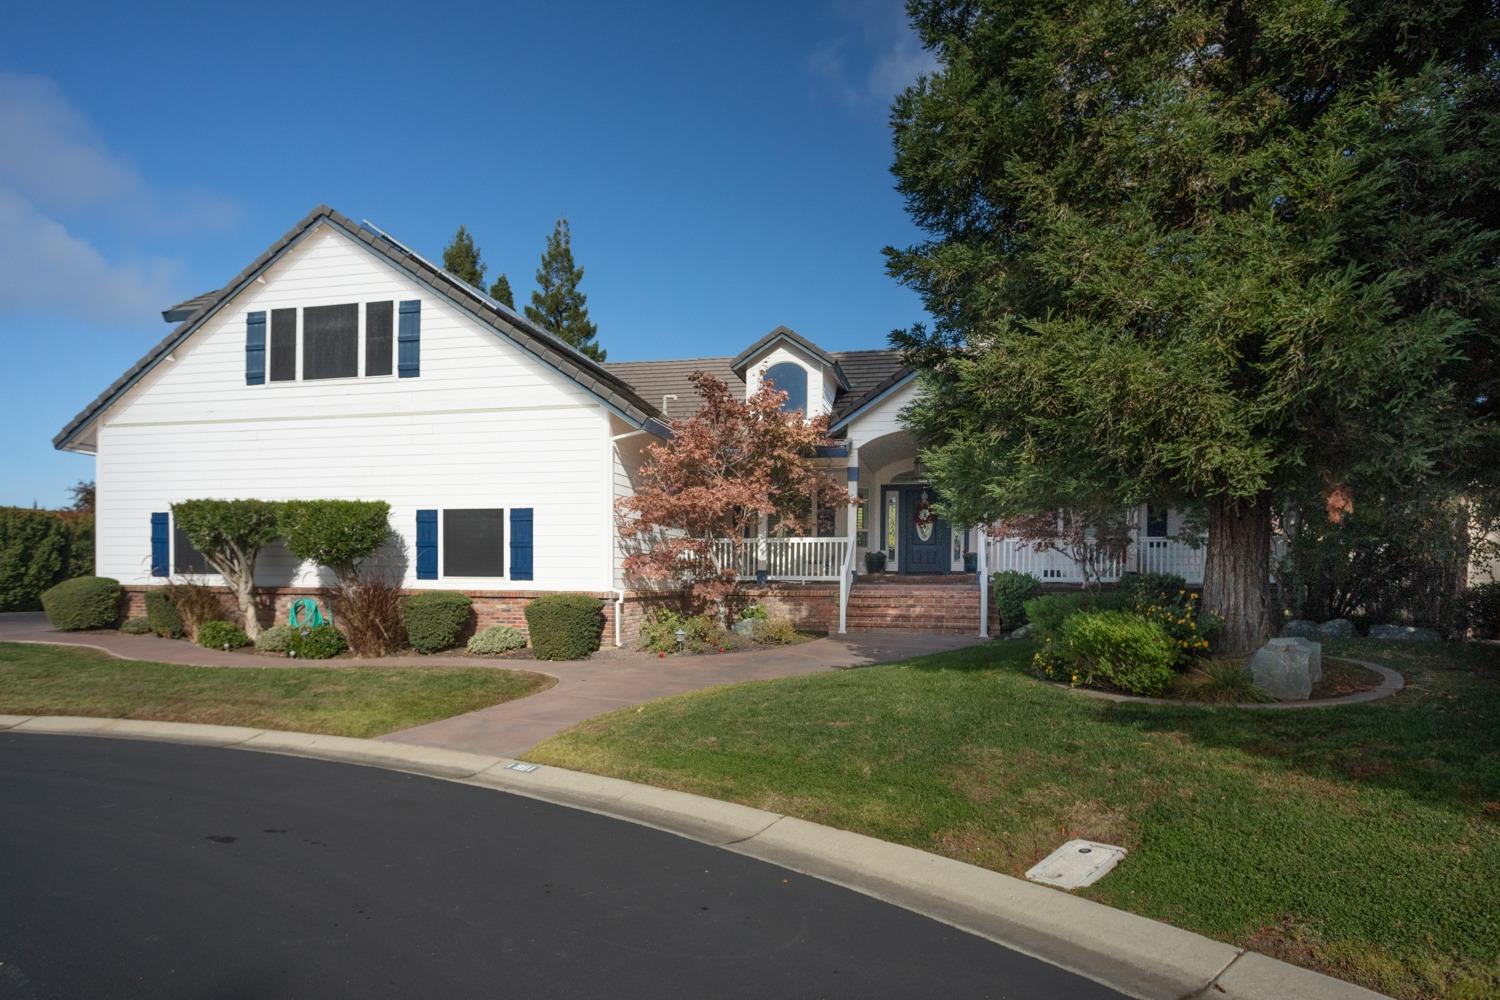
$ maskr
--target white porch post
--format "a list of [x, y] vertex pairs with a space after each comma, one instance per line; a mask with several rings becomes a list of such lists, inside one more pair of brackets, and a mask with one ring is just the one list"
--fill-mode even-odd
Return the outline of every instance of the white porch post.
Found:
[[980, 615], [978, 636], [989, 637], [988, 620], [989, 588], [989, 577], [987, 561], [988, 532], [981, 526], [976, 530], [977, 540], [977, 568], [980, 597], [979, 605]]
[[858, 513], [858, 497], [859, 469], [857, 448], [850, 445], [846, 469], [847, 491], [847, 507], [846, 522], [847, 548], [845, 561], [841, 571], [839, 618], [839, 634], [847, 633], [847, 607], [852, 581], [856, 551], [856, 529]]

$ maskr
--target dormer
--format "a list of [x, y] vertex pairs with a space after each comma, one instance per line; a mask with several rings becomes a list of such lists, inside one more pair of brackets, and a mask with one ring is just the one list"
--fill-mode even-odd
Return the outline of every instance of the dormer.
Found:
[[838, 363], [824, 350], [786, 326], [778, 326], [732, 360], [731, 369], [745, 381], [747, 399], [758, 391], [763, 377], [789, 395], [784, 406], [789, 410], [802, 410], [809, 419], [831, 414], [838, 391], [849, 389], [849, 383]]

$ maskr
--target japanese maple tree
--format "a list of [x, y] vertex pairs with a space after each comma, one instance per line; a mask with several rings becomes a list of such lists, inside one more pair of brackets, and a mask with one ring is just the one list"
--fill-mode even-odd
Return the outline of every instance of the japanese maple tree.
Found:
[[815, 500], [843, 499], [846, 487], [839, 477], [814, 465], [817, 448], [828, 444], [826, 417], [807, 421], [800, 412], [782, 412], [786, 394], [765, 381], [749, 399], [738, 398], [723, 381], [701, 371], [691, 377], [703, 406], [692, 416], [672, 423], [673, 438], [648, 446], [635, 495], [621, 498], [617, 505], [618, 528], [633, 551], [623, 561], [627, 574], [644, 582], [679, 586], [685, 598], [720, 604], [737, 586], [735, 566], [718, 566], [713, 557], [713, 540], [742, 540], [757, 528], [762, 516], [774, 517], [793, 534], [814, 531]]

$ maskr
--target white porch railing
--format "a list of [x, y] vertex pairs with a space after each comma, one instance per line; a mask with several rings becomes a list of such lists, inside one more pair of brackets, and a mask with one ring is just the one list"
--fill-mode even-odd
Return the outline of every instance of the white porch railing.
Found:
[[800, 537], [754, 539], [718, 539], [713, 542], [713, 555], [716, 564], [722, 568], [732, 568], [739, 579], [754, 579], [762, 559], [769, 579], [795, 582], [840, 580], [849, 559], [849, 539], [844, 537], [801, 538]]
[[[1131, 543], [1124, 559], [1112, 563], [1100, 577], [1104, 582], [1116, 582], [1124, 572], [1175, 574], [1194, 586], [1203, 584], [1207, 548], [1205, 542], [1194, 546], [1178, 539], [1149, 537], [1136, 539]], [[1083, 575], [1074, 561], [1066, 554], [1050, 549], [1038, 551], [1029, 544], [1014, 538], [986, 539], [989, 573], [1011, 570], [1028, 574], [1045, 583], [1083, 583]], [[1277, 535], [1272, 539], [1271, 570], [1274, 579], [1276, 566], [1285, 550], [1285, 539]]]

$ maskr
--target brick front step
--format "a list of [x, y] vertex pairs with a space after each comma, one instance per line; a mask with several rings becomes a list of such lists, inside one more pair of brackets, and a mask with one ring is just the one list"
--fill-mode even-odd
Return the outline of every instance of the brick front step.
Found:
[[858, 581], [850, 592], [846, 623], [851, 630], [895, 630], [952, 634], [976, 633], [979, 622], [979, 591], [972, 578], [933, 582], [929, 580], [904, 582], [887, 577], [875, 582]]

